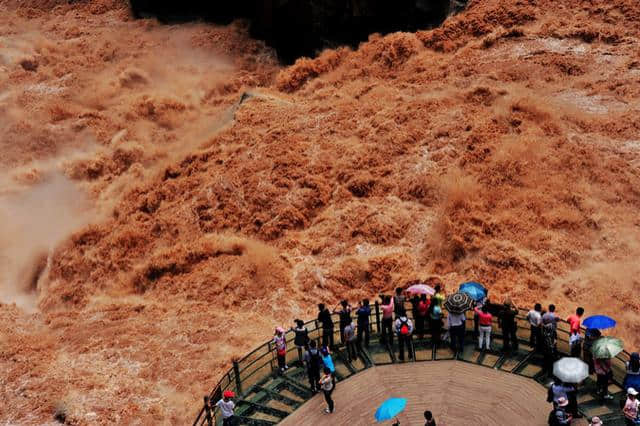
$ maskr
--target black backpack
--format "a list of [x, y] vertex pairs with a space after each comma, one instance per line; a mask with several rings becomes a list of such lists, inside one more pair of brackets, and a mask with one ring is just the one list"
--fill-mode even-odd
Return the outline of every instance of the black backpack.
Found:
[[319, 350], [316, 350], [315, 354], [311, 352], [309, 352], [310, 356], [309, 365], [309, 369], [314, 370], [315, 372], [316, 368], [318, 371], [322, 362], [322, 359]]

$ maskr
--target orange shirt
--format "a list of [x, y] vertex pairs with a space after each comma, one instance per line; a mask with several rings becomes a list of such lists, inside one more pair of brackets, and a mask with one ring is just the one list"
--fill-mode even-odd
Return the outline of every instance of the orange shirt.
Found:
[[567, 322], [569, 322], [570, 326], [570, 332], [573, 333], [579, 333], [580, 329], [581, 321], [580, 317], [576, 314], [573, 314], [567, 318]]

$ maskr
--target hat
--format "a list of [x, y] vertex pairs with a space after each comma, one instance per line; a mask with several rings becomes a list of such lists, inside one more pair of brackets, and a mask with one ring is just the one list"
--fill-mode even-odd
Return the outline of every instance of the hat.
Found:
[[559, 397], [557, 401], [558, 406], [563, 407], [567, 406], [568, 404], [568, 399], [565, 397]]
[[226, 390], [225, 392], [224, 390], [223, 397], [226, 398], [231, 398], [235, 397], [235, 393], [234, 392], [230, 390]]
[[629, 387], [627, 390], [627, 394], [635, 396], [638, 395], [638, 391], [636, 391], [633, 387]]
[[596, 416], [593, 416], [591, 420], [591, 425], [594, 426], [601, 425], [603, 424], [600, 418]]
[[285, 330], [281, 327], [279, 326], [275, 328], [276, 333], [280, 334], [285, 332]]

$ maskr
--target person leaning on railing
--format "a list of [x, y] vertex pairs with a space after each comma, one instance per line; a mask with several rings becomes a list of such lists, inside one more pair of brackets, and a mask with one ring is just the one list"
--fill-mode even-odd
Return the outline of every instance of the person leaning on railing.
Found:
[[367, 349], [369, 348], [370, 336], [370, 328], [369, 324], [371, 312], [370, 304], [369, 299], [364, 299], [360, 303], [358, 308], [356, 312], [357, 318], [357, 339], [358, 351], [362, 353], [362, 349], [363, 335], [364, 337], [364, 344]]
[[517, 352], [518, 346], [518, 341], [516, 333], [517, 329], [516, 317], [518, 314], [518, 309], [513, 304], [510, 298], [506, 298], [504, 302], [502, 312], [500, 316], [500, 323], [503, 334], [503, 351], [508, 352], [512, 350]]
[[382, 314], [382, 327], [381, 342], [384, 344], [388, 343], [392, 348], [393, 344], [393, 320], [394, 304], [394, 300], [391, 296], [385, 295], [380, 295], [382, 302], [381, 306]]
[[[474, 310], [478, 317], [479, 326], [478, 349], [481, 350], [485, 349], [487, 350], [491, 350], [491, 336], [493, 316], [489, 312], [488, 305], [484, 304], [481, 308], [476, 307]], [[485, 345], [483, 348], [483, 341]]]
[[334, 325], [333, 321], [331, 317], [331, 312], [322, 303], [317, 305], [319, 310], [317, 318], [318, 322], [320, 322], [322, 326], [322, 346], [327, 347], [334, 347]]
[[569, 341], [570, 345], [570, 356], [580, 358], [582, 347], [582, 343], [583, 339], [580, 335], [581, 323], [581, 318], [584, 313], [584, 309], [581, 307], [577, 307], [575, 314], [571, 315], [567, 318], [567, 321], [570, 325], [570, 337]]
[[304, 351], [307, 349], [309, 341], [310, 340], [308, 330], [301, 319], [296, 319], [295, 321], [296, 327], [290, 329], [295, 333], [294, 342], [298, 352], [298, 358], [300, 363], [302, 363]]
[[531, 347], [538, 351], [541, 349], [542, 338], [541, 334], [542, 320], [542, 307], [540, 303], [536, 303], [533, 309], [528, 312], [526, 318], [529, 323], [530, 327], [530, 337], [529, 341]]
[[351, 322], [351, 312], [352, 308], [350, 304], [349, 304], [347, 300], [342, 300], [339, 304], [343, 307], [339, 310], [337, 308], [334, 308], [333, 313], [339, 315], [339, 326], [341, 341], [342, 345], [346, 345], [347, 343], [344, 332], [344, 330]]

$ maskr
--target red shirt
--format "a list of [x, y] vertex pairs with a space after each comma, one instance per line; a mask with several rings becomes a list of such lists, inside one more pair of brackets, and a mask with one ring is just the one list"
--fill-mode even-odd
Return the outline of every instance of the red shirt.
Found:
[[479, 321], [479, 325], [484, 326], [491, 326], [492, 324], [492, 315], [489, 313], [483, 313], [481, 309], [476, 307], [475, 310], [478, 316]]
[[420, 301], [418, 305], [418, 310], [420, 315], [422, 316], [426, 316], [427, 313], [430, 305], [430, 300], [428, 299], [425, 301]]
[[576, 314], [573, 314], [567, 318], [567, 322], [569, 322], [570, 326], [570, 332], [573, 333], [579, 333], [580, 329], [581, 321], [580, 317]]

